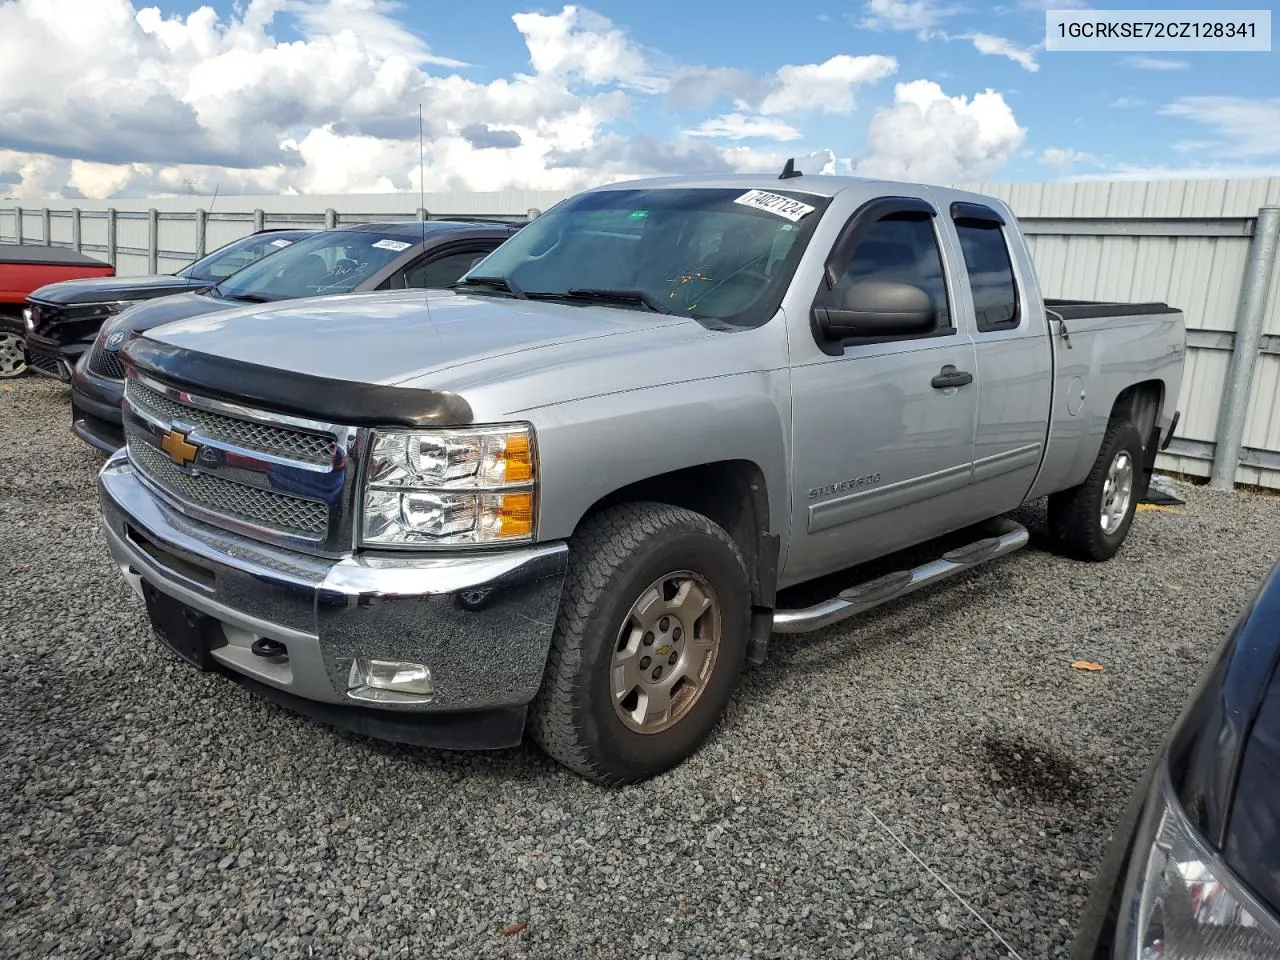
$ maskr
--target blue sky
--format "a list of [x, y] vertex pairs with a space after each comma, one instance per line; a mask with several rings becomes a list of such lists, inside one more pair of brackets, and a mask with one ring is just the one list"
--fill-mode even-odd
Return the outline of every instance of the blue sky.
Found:
[[[842, 6], [808, 0], [784, 4], [602, 0], [574, 6], [499, 2], [468, 4], [379, 0], [248, 0], [203, 4], [165, 0], [156, 9], [126, 0], [0, 0], [0, 35], [26, 38], [30, 61], [0, 57], [0, 191], [88, 196], [173, 192], [179, 182], [216, 181], [241, 192], [410, 189], [416, 186], [416, 109], [424, 101], [429, 123], [427, 188], [575, 187], [627, 175], [764, 168], [791, 154], [817, 169], [925, 179], [1041, 180], [1068, 177], [1280, 175], [1280, 67], [1276, 53], [1064, 53], [1044, 51], [1044, 6], [1071, 6], [1028, 0], [989, 5], [947, 0], [862, 0]], [[90, 77], [51, 83], [44, 51], [54, 47]], [[1128, 2], [1127, 9], [1178, 9], [1178, 4]]]

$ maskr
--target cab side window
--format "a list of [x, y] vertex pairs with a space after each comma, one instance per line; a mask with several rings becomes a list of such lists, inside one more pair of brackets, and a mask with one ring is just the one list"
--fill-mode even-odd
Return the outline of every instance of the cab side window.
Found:
[[446, 287], [455, 282], [470, 268], [472, 264], [486, 255], [487, 251], [476, 249], [469, 249], [464, 251], [449, 253], [432, 260], [425, 260], [412, 265], [404, 271], [404, 286], [408, 288], [420, 288], [437, 289]]
[[963, 254], [975, 309], [978, 330], [984, 332], [1013, 329], [1020, 324], [1017, 292], [1010, 255], [1001, 225], [997, 222], [985, 220], [963, 220], [955, 223]]
[[840, 305], [844, 291], [854, 284], [872, 281], [892, 281], [914, 285], [928, 294], [934, 305], [937, 319], [935, 330], [925, 336], [949, 332], [952, 328], [942, 260], [932, 219], [909, 215], [905, 216], [891, 215], [874, 223], [859, 239], [832, 294], [832, 305]]

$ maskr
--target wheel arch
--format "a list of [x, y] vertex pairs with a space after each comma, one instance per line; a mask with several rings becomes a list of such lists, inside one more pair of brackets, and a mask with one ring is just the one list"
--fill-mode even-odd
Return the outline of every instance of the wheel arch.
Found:
[[754, 460], [730, 459], [695, 465], [660, 473], [622, 486], [600, 497], [585, 510], [577, 525], [603, 510], [622, 503], [642, 501], [658, 502], [691, 510], [707, 517], [725, 530], [741, 551], [750, 576], [753, 605], [769, 608], [773, 606], [777, 580], [779, 537], [772, 535], [768, 483], [763, 470]]

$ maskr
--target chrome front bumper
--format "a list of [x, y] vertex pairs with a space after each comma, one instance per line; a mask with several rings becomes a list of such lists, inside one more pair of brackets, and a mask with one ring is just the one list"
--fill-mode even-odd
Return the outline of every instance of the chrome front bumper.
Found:
[[[453, 737], [435, 735], [428, 720], [448, 713], [498, 711], [504, 720], [488, 726], [492, 736], [462, 738], [468, 746], [506, 746], [519, 739], [525, 709], [541, 684], [567, 563], [567, 547], [563, 542], [495, 552], [444, 555], [315, 557], [263, 544], [186, 517], [152, 495], [120, 450], [103, 467], [98, 478], [102, 525], [116, 563], [141, 598], [143, 580], [163, 594], [218, 621], [227, 642], [211, 651], [218, 669], [270, 698], [332, 723], [395, 740], [449, 746]], [[426, 703], [370, 703], [348, 697], [348, 678], [354, 657], [426, 663], [431, 670], [435, 696]], [[262, 637], [285, 644], [288, 657], [281, 662], [256, 655], [251, 648]], [[485, 605], [463, 604], [459, 595], [486, 588], [492, 590]]]

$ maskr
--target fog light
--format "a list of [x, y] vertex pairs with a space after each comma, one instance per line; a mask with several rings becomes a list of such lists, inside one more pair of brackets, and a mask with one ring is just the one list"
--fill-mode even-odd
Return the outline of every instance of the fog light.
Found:
[[355, 699], [385, 702], [419, 702], [430, 700], [434, 694], [430, 669], [427, 665], [413, 662], [366, 659], [355, 659], [352, 664], [347, 695]]

